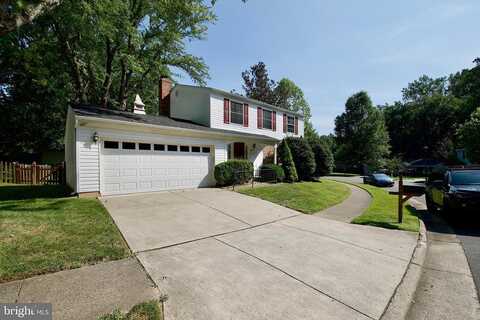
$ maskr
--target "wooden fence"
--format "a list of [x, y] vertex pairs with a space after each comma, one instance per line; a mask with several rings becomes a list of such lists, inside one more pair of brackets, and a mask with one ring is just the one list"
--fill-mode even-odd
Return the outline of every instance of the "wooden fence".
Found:
[[39, 165], [34, 162], [31, 164], [25, 164], [6, 162], [0, 162], [0, 183], [30, 184], [36, 185], [39, 184], [65, 184], [65, 166], [63, 162], [56, 165]]

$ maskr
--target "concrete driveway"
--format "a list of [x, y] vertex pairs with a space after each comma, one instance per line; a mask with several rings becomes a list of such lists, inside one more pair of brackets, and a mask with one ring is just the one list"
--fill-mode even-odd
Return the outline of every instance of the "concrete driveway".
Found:
[[413, 233], [354, 225], [301, 214], [268, 202], [229, 191], [213, 189], [196, 190], [104, 198], [103, 201], [131, 247], [161, 291], [170, 297], [165, 304], [165, 319], [379, 319], [387, 306], [408, 265], [418, 237]]

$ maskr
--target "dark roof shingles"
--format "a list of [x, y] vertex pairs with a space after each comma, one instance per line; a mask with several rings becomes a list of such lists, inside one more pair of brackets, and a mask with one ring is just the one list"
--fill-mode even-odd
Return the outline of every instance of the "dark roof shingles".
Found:
[[76, 115], [81, 116], [107, 119], [131, 122], [162, 126], [174, 128], [179, 128], [202, 131], [209, 132], [230, 134], [254, 138], [277, 140], [277, 139], [268, 136], [241, 132], [231, 130], [227, 130], [212, 128], [187, 121], [174, 119], [164, 116], [159, 116], [135, 114], [136, 113], [103, 108], [87, 105], [71, 107]]

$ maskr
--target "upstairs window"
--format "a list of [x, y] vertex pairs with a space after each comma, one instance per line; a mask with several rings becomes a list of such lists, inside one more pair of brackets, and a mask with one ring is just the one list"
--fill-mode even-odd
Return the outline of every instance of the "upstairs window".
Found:
[[272, 119], [272, 111], [263, 109], [263, 128], [267, 129], [271, 129], [273, 128]]
[[291, 116], [288, 116], [287, 125], [287, 131], [290, 133], [295, 133], [295, 118]]
[[239, 124], [243, 125], [244, 121], [244, 119], [243, 104], [232, 101], [231, 100], [230, 107], [230, 119], [231, 123]]

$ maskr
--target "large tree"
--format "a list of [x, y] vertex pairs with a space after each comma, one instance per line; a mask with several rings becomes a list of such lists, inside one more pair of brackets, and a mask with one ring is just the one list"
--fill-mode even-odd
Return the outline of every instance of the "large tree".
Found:
[[270, 79], [266, 65], [262, 62], [258, 62], [257, 64], [251, 66], [249, 69], [242, 72], [242, 76], [244, 83], [243, 88], [247, 97], [261, 101], [271, 104], [275, 104], [276, 102], [274, 91], [276, 84], [274, 80]]
[[[64, 0], [55, 8], [45, 12], [30, 23], [0, 38], [0, 108], [2, 119], [7, 125], [0, 128], [0, 154], [38, 151], [37, 146], [56, 144], [61, 141], [65, 111], [69, 103], [100, 104], [105, 107], [124, 109], [130, 107], [135, 94], [140, 93], [150, 112], [154, 112], [158, 106], [158, 81], [161, 76], [176, 75], [171, 70], [182, 70], [199, 84], [204, 84], [208, 76], [208, 69], [203, 60], [187, 52], [185, 42], [204, 38], [208, 24], [215, 20], [211, 0], [167, 0], [161, 1], [139, 0]], [[57, 122], [43, 121], [42, 118], [61, 119]], [[41, 129], [45, 125], [52, 131], [47, 134]], [[18, 129], [12, 141], [12, 126]]]
[[259, 62], [243, 72], [242, 73], [243, 83], [243, 88], [247, 97], [271, 104], [291, 111], [303, 113], [305, 126], [305, 137], [312, 136], [319, 137], [311, 123], [311, 108], [305, 97], [303, 92], [300, 87], [296, 85], [293, 81], [287, 78], [283, 78], [277, 82], [273, 80], [269, 77], [267, 68], [264, 62]]
[[2, 0], [0, 7], [0, 36], [2, 36], [17, 29], [24, 25], [32, 22], [37, 17], [46, 11], [50, 10], [60, 4], [61, 0], [33, 0], [29, 1], [21, 0]]
[[375, 168], [382, 165], [385, 158], [389, 153], [389, 139], [382, 112], [378, 108], [374, 107], [370, 98], [366, 92], [362, 91], [353, 95], [347, 100], [345, 112], [336, 118], [335, 123], [335, 130], [338, 147], [336, 158], [345, 164], [353, 166], [365, 164]]
[[480, 164], [480, 106], [473, 114], [472, 112], [471, 118], [459, 128], [458, 133], [461, 142], [466, 150], [466, 155], [469, 160], [476, 164]]

